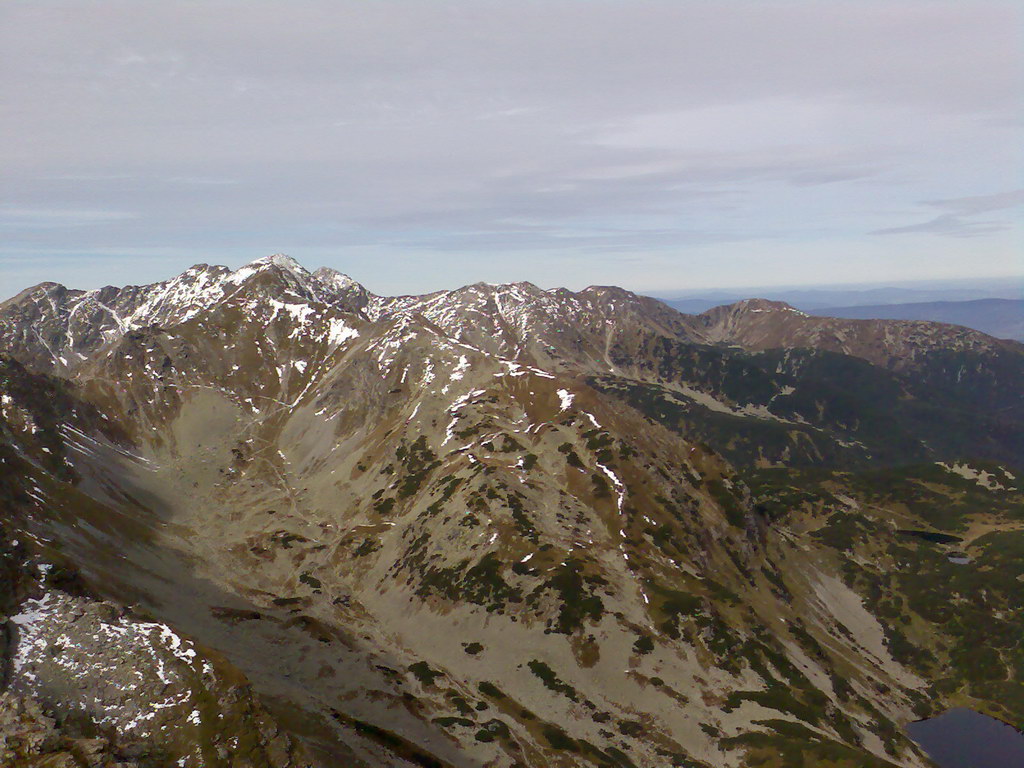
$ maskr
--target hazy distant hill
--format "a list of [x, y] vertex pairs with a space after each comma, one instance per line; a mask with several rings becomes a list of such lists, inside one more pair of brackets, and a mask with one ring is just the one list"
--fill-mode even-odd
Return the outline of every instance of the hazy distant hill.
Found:
[[[944, 304], [970, 302], [986, 299], [1020, 300], [1024, 293], [1024, 286], [1018, 278], [1008, 278], [1000, 284], [913, 286], [848, 287], [790, 288], [750, 287], [740, 289], [695, 291], [671, 295], [655, 294], [655, 297], [684, 313], [699, 314], [717, 306], [731, 304], [754, 296], [787, 303], [801, 310], [821, 315], [835, 308], [868, 307], [907, 305]], [[921, 316], [920, 319], [939, 320], [945, 321], [944, 317]], [[898, 316], [877, 314], [871, 316], [884, 319]], [[899, 318], [919, 319], [917, 315], [900, 315]], [[859, 318], [865, 315], [843, 315], [852, 318]]]
[[1024, 300], [998, 299], [983, 299], [970, 301], [945, 301], [884, 305], [834, 307], [808, 310], [816, 315], [855, 319], [878, 319], [927, 320], [962, 325], [999, 338], [1024, 340]]

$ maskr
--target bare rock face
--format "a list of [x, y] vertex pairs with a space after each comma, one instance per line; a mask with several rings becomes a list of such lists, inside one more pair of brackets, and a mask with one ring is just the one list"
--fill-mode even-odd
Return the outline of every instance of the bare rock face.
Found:
[[32, 588], [38, 596], [24, 599], [7, 621], [13, 638], [8, 687], [0, 699], [0, 749], [3, 765], [146, 766], [184, 766], [233, 765], [243, 759], [245, 765], [287, 768], [311, 765], [292, 738], [284, 735], [251, 693], [241, 676], [222, 660], [209, 655], [164, 624], [133, 617], [118, 606], [48, 586], [46, 576]]
[[[0, 498], [10, 511], [4, 558], [7, 676], [9, 745], [24, 721], [37, 746], [78, 755], [67, 740], [90, 740], [96, 758], [141, 765], [232, 766], [735, 766], [763, 764], [794, 750], [813, 765], [925, 766], [900, 725], [963, 696], [1007, 720], [1024, 716], [1015, 676], [1021, 651], [1008, 641], [974, 664], [977, 625], [1011, 636], [1023, 608], [1011, 554], [1020, 544], [1021, 348], [944, 326], [819, 321], [774, 303], [751, 301], [692, 317], [617, 288], [545, 291], [528, 283], [471, 286], [424, 296], [378, 297], [333, 270], [310, 271], [278, 254], [234, 270], [202, 264], [163, 284], [80, 292], [46, 283], [0, 305], [0, 481]], [[956, 603], [974, 619], [953, 622], [941, 607], [944, 585], [962, 595], [983, 587], [986, 604]], [[984, 571], [947, 559], [942, 536]]]
[[0, 761], [11, 768], [28, 768], [32, 766], [54, 766], [58, 768], [137, 768], [144, 765], [161, 764], [148, 760], [138, 762], [113, 745], [107, 738], [91, 738], [83, 736], [76, 727], [61, 724], [54, 718], [47, 715], [38, 700], [4, 691], [0, 696]]

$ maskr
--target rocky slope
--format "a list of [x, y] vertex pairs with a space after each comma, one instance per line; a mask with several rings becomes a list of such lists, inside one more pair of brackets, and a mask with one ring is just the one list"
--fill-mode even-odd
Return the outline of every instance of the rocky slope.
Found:
[[0, 519], [0, 614], [5, 622], [0, 642], [0, 764], [14, 768], [41, 766], [103, 766], [259, 766], [263, 768], [295, 768], [312, 765], [301, 746], [270, 718], [242, 674], [217, 653], [179, 635], [167, 625], [116, 603], [101, 600], [80, 577], [73, 563], [43, 537], [31, 511], [45, 497], [35, 478], [70, 487], [82, 480], [74, 468], [66, 436], [91, 432], [108, 440], [118, 434], [94, 408], [77, 400], [63, 383], [30, 373], [15, 362], [0, 360], [0, 500], [5, 514]]
[[[81, 607], [73, 596], [34, 594], [20, 611], [55, 605], [51, 638], [69, 621], [155, 648], [164, 630], [223, 657], [256, 691], [240, 723], [276, 723], [321, 765], [557, 766], [926, 765], [899, 726], [949, 701], [967, 700], [1007, 719], [1024, 717], [1020, 691], [1019, 602], [1009, 578], [991, 573], [1020, 547], [1021, 500], [1012, 469], [1021, 464], [1020, 347], [942, 327], [833, 328], [815, 332], [785, 307], [739, 306], [691, 318], [617, 288], [543, 291], [529, 284], [472, 286], [422, 297], [378, 297], [330, 269], [312, 273], [277, 255], [234, 271], [200, 265], [163, 284], [82, 292], [44, 283], [0, 305], [2, 428], [8, 506], [36, 557], [74, 567], [102, 598], [152, 616], [132, 631], [119, 609]], [[944, 620], [928, 584], [906, 582], [897, 566], [915, 562], [986, 592], [986, 608], [1009, 633], [979, 677], [968, 657], [976, 637]], [[899, 531], [948, 532], [976, 565], [952, 563], [931, 539]], [[128, 651], [113, 664], [124, 671], [143, 664]], [[15, 693], [24, 687], [24, 664], [7, 684]], [[88, 708], [64, 693], [54, 696], [77, 712]], [[42, 669], [76, 661], [63, 650]], [[230, 736], [214, 743], [235, 760]], [[894, 469], [913, 460], [931, 469]]]

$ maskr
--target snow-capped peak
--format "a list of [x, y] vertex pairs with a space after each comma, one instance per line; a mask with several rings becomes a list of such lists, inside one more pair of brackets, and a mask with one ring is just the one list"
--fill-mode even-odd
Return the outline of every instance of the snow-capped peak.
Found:
[[303, 275], [308, 275], [309, 273], [297, 260], [283, 253], [276, 253], [269, 256], [258, 259], [250, 263], [250, 266], [257, 266], [272, 265], [291, 272]]
[[257, 259], [236, 270], [230, 277], [231, 282], [239, 283], [258, 273], [270, 268], [275, 267], [294, 276], [302, 282], [311, 274], [299, 262], [287, 255], [279, 253]]
[[337, 291], [366, 290], [359, 283], [347, 275], [328, 267], [321, 267], [312, 273], [313, 277], [324, 286]]

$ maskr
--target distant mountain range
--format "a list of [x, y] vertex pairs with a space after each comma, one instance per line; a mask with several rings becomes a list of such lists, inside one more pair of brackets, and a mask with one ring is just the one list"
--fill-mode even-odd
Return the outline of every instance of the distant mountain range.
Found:
[[868, 287], [848, 286], [798, 287], [794, 288], [750, 287], [739, 289], [712, 289], [673, 293], [652, 293], [651, 295], [683, 312], [696, 315], [713, 307], [733, 303], [754, 296], [785, 302], [804, 311], [818, 313], [827, 308], [836, 307], [852, 307], [945, 302], [963, 302], [984, 299], [1024, 299], [1024, 277], [1008, 277], [1000, 281], [970, 281], [965, 284], [940, 282]]
[[[1024, 298], [965, 297], [980, 291], [964, 290], [914, 291], [903, 289], [874, 289], [867, 291], [795, 291], [767, 294], [771, 299], [783, 301], [813, 315], [855, 319], [883, 319], [931, 321], [965, 326], [999, 338], [1024, 340]], [[689, 314], [700, 314], [714, 307], [734, 303], [742, 298], [725, 294], [660, 300], [681, 312]], [[942, 299], [928, 297], [938, 295], [947, 297]], [[1007, 293], [1020, 295], [1020, 290]]]
[[815, 315], [845, 318], [914, 320], [933, 321], [965, 326], [996, 337], [1024, 341], [1024, 299], [998, 299], [990, 298], [967, 301], [948, 301], [858, 306], [832, 307], [808, 310]]
[[418, 296], [378, 297], [345, 275], [275, 255], [234, 270], [203, 264], [161, 283], [84, 291], [44, 282], [0, 304], [0, 760], [4, 768], [89, 765], [140, 768], [391, 768], [737, 768], [779, 766], [925, 768], [931, 763], [901, 729], [906, 723], [963, 703], [1012, 723], [1024, 722], [1024, 589], [1024, 345], [953, 324], [816, 317], [782, 302], [752, 298], [690, 316], [615, 286], [543, 290], [529, 283], [483, 284]]

